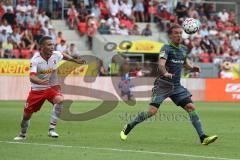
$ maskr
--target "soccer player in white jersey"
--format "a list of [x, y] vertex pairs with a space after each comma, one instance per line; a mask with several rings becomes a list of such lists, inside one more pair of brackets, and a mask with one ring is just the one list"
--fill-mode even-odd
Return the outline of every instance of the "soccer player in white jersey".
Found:
[[27, 130], [29, 126], [30, 119], [33, 113], [39, 111], [45, 100], [47, 100], [54, 105], [53, 110], [51, 117], [49, 130], [48, 135], [51, 137], [57, 138], [59, 135], [55, 131], [55, 127], [63, 106], [62, 104], [64, 99], [62, 94], [60, 92], [60, 88], [57, 84], [57, 65], [59, 61], [63, 59], [81, 64], [85, 63], [85, 61], [80, 59], [75, 59], [68, 55], [64, 53], [58, 51], [54, 51], [54, 45], [52, 41], [51, 37], [45, 36], [40, 41], [40, 52], [35, 54], [31, 59], [30, 72], [31, 90], [29, 93], [25, 106], [24, 111], [23, 118], [21, 122], [21, 130], [18, 136], [13, 139], [16, 140], [22, 140], [26, 138]]

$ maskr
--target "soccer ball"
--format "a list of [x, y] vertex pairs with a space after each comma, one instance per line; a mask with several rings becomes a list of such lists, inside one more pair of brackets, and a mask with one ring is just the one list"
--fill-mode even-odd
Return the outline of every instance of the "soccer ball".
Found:
[[197, 32], [200, 28], [200, 21], [193, 18], [189, 18], [185, 19], [182, 25], [184, 31], [188, 34], [193, 34]]

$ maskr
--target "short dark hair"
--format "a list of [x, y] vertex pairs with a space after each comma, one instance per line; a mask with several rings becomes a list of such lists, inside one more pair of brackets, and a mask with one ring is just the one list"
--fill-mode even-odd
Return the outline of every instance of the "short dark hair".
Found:
[[39, 44], [42, 45], [43, 45], [44, 42], [48, 40], [52, 40], [52, 38], [48, 36], [44, 36], [40, 39]]
[[174, 24], [172, 25], [171, 25], [167, 32], [168, 34], [172, 34], [173, 30], [177, 28], [183, 28], [178, 24]]

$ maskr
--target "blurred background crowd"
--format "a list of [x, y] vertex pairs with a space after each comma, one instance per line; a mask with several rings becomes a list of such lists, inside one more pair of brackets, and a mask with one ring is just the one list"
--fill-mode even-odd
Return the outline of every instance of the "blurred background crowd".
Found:
[[[65, 22], [71, 30], [77, 30], [80, 36], [86, 36], [89, 50], [91, 50], [94, 36], [97, 34], [106, 35], [125, 35], [142, 36], [142, 38], [153, 35], [152, 24], [157, 24], [160, 33], [166, 32], [169, 26], [173, 23], [181, 24], [186, 17], [190, 17], [201, 20], [201, 29], [194, 35], [183, 34], [184, 44], [188, 47], [189, 51], [188, 57], [195, 62], [218, 64], [220, 68], [219, 77], [223, 76], [222, 71], [232, 69], [232, 63], [240, 64], [240, 27], [237, 22], [236, 14], [235, 10], [230, 10], [225, 8], [217, 9], [215, 3], [198, 3], [188, 0], [171, 1], [163, 0], [84, 0], [65, 1], [65, 7], [60, 0], [53, 0], [51, 12], [41, 7], [43, 1], [31, 0], [19, 0], [15, 1], [9, 0], [4, 0], [0, 2], [0, 58], [23, 58], [28, 59], [32, 57], [35, 52], [39, 49], [39, 41], [43, 35], [51, 36], [55, 44], [56, 50], [75, 55], [79, 53], [77, 49], [76, 44], [68, 42], [64, 37], [64, 33], [54, 28], [51, 21], [54, 19], [65, 18]], [[141, 66], [150, 66], [148, 61], [143, 64], [137, 65], [131, 69], [131, 74], [140, 76], [147, 72], [146, 69], [141, 68]], [[102, 75], [108, 75], [109, 69], [100, 70]], [[138, 25], [144, 24], [143, 29]], [[62, 12], [63, 6], [65, 11]], [[146, 67], [149, 69], [152, 67]], [[145, 70], [143, 73], [141, 70]]]

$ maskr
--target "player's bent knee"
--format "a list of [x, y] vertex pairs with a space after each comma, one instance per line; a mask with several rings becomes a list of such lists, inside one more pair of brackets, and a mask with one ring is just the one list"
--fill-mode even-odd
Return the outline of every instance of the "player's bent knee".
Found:
[[57, 96], [55, 97], [54, 98], [53, 103], [55, 104], [59, 104], [63, 102], [64, 101], [64, 97], [62, 96]]
[[150, 107], [154, 107], [158, 109], [160, 106], [160, 104], [158, 103], [150, 103]]
[[189, 104], [193, 104], [193, 102], [191, 98], [190, 97], [186, 97], [188, 98], [185, 98], [178, 103], [178, 106], [182, 106], [180, 107], [184, 108]]
[[152, 116], [156, 114], [158, 110], [158, 108], [154, 107], [151, 106], [149, 110], [149, 112], [151, 115]]
[[195, 107], [193, 103], [189, 103], [184, 107], [186, 111], [190, 112], [195, 110]]

